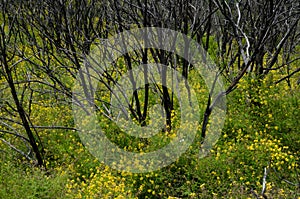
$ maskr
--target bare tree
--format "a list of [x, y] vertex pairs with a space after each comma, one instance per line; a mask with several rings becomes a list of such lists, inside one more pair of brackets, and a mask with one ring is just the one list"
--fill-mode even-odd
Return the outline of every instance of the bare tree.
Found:
[[[258, 1], [226, 1], [212, 0], [221, 15], [217, 16], [220, 29], [218, 35], [222, 37], [219, 43], [220, 54], [224, 62], [221, 66], [226, 73], [223, 74], [230, 77], [230, 84], [224, 92], [219, 93], [216, 101], [232, 92], [236, 87], [239, 82], [246, 74], [250, 74], [256, 78], [261, 79], [265, 77], [270, 70], [274, 69], [278, 59], [278, 55], [284, 50], [283, 54], [288, 54], [287, 59], [289, 59], [291, 53], [295, 46], [288, 41], [291, 37], [294, 42], [298, 43], [299, 37], [297, 30], [299, 24], [300, 16], [299, 8], [300, 5], [298, 1], [282, 1], [284, 0], [262, 2]], [[206, 124], [212, 110], [215, 105], [208, 100], [207, 108], [205, 114], [202, 130], [202, 136], [205, 136]], [[299, 58], [289, 60], [285, 60], [285, 63], [293, 62]], [[288, 78], [298, 72], [298, 69], [285, 78]]]
[[[24, 96], [27, 89], [25, 84], [23, 88], [18, 86], [16, 82], [23, 78], [21, 75], [20, 65], [27, 59], [22, 56], [25, 50], [26, 42], [22, 36], [22, 33], [19, 27], [20, 26], [19, 13], [22, 7], [19, 2], [11, 1], [1, 1], [1, 16], [2, 22], [0, 30], [0, 46], [1, 68], [0, 72], [1, 78], [5, 78], [4, 89], [9, 89], [11, 100], [5, 101], [7, 104], [10, 110], [6, 109], [10, 114], [12, 119], [8, 118], [1, 118], [2, 124], [4, 124], [8, 130], [1, 131], [4, 133], [8, 133], [20, 138], [24, 141], [29, 143], [31, 147], [28, 154], [24, 153], [8, 141], [2, 140], [12, 148], [26, 157], [31, 158], [31, 149], [34, 153], [39, 167], [44, 165], [41, 149], [37, 146], [38, 139], [38, 135], [34, 136], [34, 132], [31, 128], [31, 123], [25, 108]], [[13, 129], [16, 129], [8, 123], [4, 123], [4, 120], [16, 122], [22, 125], [28, 137], [26, 138], [20, 133]]]
[[[39, 1], [35, 0], [23, 1], [1, 0], [1, 26], [0, 31], [1, 68], [0, 72], [1, 82], [0, 90], [4, 93], [10, 92], [11, 100], [2, 95], [0, 105], [2, 112], [0, 120], [5, 129], [6, 133], [10, 133], [29, 143], [30, 147], [34, 152], [39, 165], [43, 164], [41, 149], [37, 146], [38, 136], [34, 134], [36, 128], [40, 128], [40, 124], [31, 124], [30, 115], [34, 93], [49, 94], [63, 103], [69, 103], [72, 98], [72, 85], [65, 81], [66, 77], [73, 81], [79, 71], [86, 98], [96, 109], [104, 109], [106, 116], [110, 116], [110, 103], [99, 98], [101, 104], [95, 104], [95, 93], [90, 82], [83, 78], [86, 74], [80, 69], [93, 49], [102, 41], [118, 33], [138, 27], [153, 27], [168, 28], [182, 33], [189, 36], [203, 46], [203, 60], [206, 60], [207, 52], [214, 52], [221, 74], [227, 78], [229, 86], [214, 99], [209, 94], [202, 128], [202, 137], [205, 137], [206, 129], [212, 110], [222, 98], [234, 90], [242, 78], [248, 74], [254, 78], [261, 79], [268, 75], [271, 70], [286, 70], [287, 75], [275, 83], [285, 81], [289, 82], [290, 77], [298, 73], [300, 68], [291, 70], [290, 65], [300, 59], [295, 54], [295, 49], [300, 40], [299, 27], [300, 3], [294, 0], [248, 1], [249, 0], [236, 1], [206, 0], [202, 1], [192, 0], [159, 1], [151, 0], [129, 0], [99, 1], [95, 0]], [[112, 62], [112, 67], [106, 69], [100, 73], [98, 79], [105, 91], [112, 92], [111, 87], [116, 84], [122, 74], [129, 71], [133, 93], [133, 97], [128, 97], [126, 105], [130, 112], [140, 125], [145, 126], [151, 102], [149, 97], [154, 90], [160, 94], [163, 108], [166, 115], [165, 124], [170, 129], [172, 125], [171, 115], [176, 99], [172, 92], [165, 86], [150, 85], [146, 82], [150, 77], [146, 67], [143, 74], [145, 86], [143, 91], [136, 88], [136, 80], [130, 71], [139, 65], [154, 62], [169, 66], [178, 71], [187, 79], [193, 66], [184, 59], [174, 53], [159, 49], [147, 48], [149, 42], [145, 36], [140, 49], [125, 54]], [[7, 126], [11, 122], [23, 126], [26, 132], [27, 137]], [[167, 73], [163, 69], [160, 75], [162, 84], [166, 84]], [[185, 39], [183, 46], [184, 54], [188, 55], [189, 41]], [[26, 68], [20, 73], [22, 63], [26, 63]], [[42, 85], [42, 89], [34, 89], [34, 85]], [[80, 106], [80, 101], [75, 102]], [[278, 59], [281, 54], [282, 59]], [[160, 43], [165, 42], [161, 39]]]

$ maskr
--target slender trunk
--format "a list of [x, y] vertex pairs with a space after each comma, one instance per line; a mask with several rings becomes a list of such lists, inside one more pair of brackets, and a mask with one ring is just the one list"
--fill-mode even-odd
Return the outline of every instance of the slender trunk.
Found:
[[[171, 112], [173, 108], [173, 105], [169, 94], [167, 82], [167, 69], [166, 67], [162, 67], [161, 77], [162, 83], [162, 88], [163, 100], [163, 104], [166, 114], [166, 125], [167, 129], [165, 130], [170, 131], [171, 129]], [[163, 51], [161, 51], [160, 58], [161, 63], [166, 63], [165, 56], [165, 52]]]
[[44, 164], [41, 152], [39, 150], [37, 145], [36, 140], [30, 127], [28, 120], [26, 116], [25, 110], [23, 108], [17, 95], [17, 92], [14, 83], [11, 71], [9, 68], [7, 61], [6, 63], [6, 58], [4, 54], [3, 57], [3, 63], [6, 75], [7, 75], [7, 81], [9, 85], [11, 93], [12, 94], [15, 105], [16, 105], [19, 116], [20, 117], [24, 128], [26, 132], [29, 139], [30, 144], [35, 154], [38, 164], [38, 166], [44, 166]]
[[[133, 109], [131, 104], [128, 104], [131, 111], [133, 115], [138, 121], [141, 125], [142, 119], [141, 107], [140, 102], [138, 96], [138, 92], [136, 86], [136, 82], [133, 75], [131, 58], [129, 54], [127, 53], [124, 56], [125, 60], [126, 60], [129, 73], [129, 77], [132, 84], [133, 92], [133, 97], [134, 97], [133, 101], [135, 101], [136, 108], [136, 112], [134, 112], [134, 109]], [[115, 1], [114, 0], [114, 5], [116, 9], [118, 22], [119, 24], [118, 28], [119, 32], [123, 32], [123, 26], [122, 22], [123, 22], [122, 18], [120, 15], [119, 11], [120, 11], [118, 3]], [[125, 49], [125, 52], [127, 52], [126, 48], [127, 45], [125, 40], [122, 34], [121, 35], [121, 41], [124, 43], [122, 44]]]
[[[144, 78], [145, 90], [144, 103], [144, 107], [141, 124], [143, 126], [147, 125], [146, 124], [146, 120], [148, 107], [149, 95], [149, 91], [148, 74], [148, 68], [146, 64], [148, 64], [148, 52], [147, 48], [148, 44], [148, 34], [145, 29], [144, 35], [144, 39], [145, 43], [144, 50], [143, 54], [142, 61], [144, 65]], [[145, 28], [147, 25], [147, 0], [145, 0], [144, 18], [144, 21], [143, 24]]]

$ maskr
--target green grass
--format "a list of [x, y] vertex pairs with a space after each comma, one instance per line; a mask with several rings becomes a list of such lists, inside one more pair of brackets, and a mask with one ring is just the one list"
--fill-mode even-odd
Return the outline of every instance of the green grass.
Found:
[[67, 174], [60, 174], [54, 170], [44, 171], [27, 164], [20, 164], [12, 161], [7, 157], [2, 157], [1, 161], [0, 172], [1, 173], [0, 178], [0, 198], [19, 199], [21, 198], [28, 199], [38, 198], [43, 199], [64, 198], [65, 192], [64, 186], [67, 181]]
[[[3, 143], [1, 143], [0, 186], [0, 198], [170, 198], [174, 197], [181, 198], [255, 198], [255, 194], [260, 194], [262, 188], [264, 169], [268, 170], [265, 194], [270, 198], [300, 198], [299, 186], [300, 172], [299, 161], [300, 141], [299, 126], [297, 118], [299, 118], [299, 101], [300, 97], [299, 86], [293, 84], [293, 88], [288, 88], [285, 83], [275, 86], [266, 80], [257, 84], [253, 80], [244, 78], [236, 90], [227, 97], [228, 112], [222, 135], [210, 154], [206, 158], [199, 159], [198, 155], [200, 139], [196, 139], [190, 149], [171, 165], [154, 172], [139, 174], [120, 172], [106, 167], [94, 158], [81, 143], [78, 135], [75, 131], [61, 130], [38, 130], [44, 145], [47, 170], [40, 169], [22, 158]], [[55, 105], [46, 109], [41, 106], [36, 106], [34, 111], [35, 121], [41, 124], [55, 123], [72, 126], [72, 117], [69, 106], [59, 107]], [[139, 141], [134, 142], [127, 136], [117, 133], [118, 128], [101, 121], [108, 137], [123, 146], [131, 146], [131, 151], [139, 151]], [[157, 136], [153, 141], [159, 142]]]

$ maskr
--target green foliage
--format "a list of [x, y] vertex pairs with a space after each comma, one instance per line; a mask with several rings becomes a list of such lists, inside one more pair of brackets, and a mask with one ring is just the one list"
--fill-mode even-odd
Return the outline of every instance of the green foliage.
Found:
[[[299, 188], [295, 185], [298, 183], [300, 170], [299, 163], [300, 140], [298, 120], [299, 116], [299, 87], [296, 83], [297, 78], [291, 79], [291, 88], [284, 81], [274, 86], [273, 81], [279, 79], [283, 76], [278, 72], [273, 72], [264, 79], [257, 79], [249, 76], [242, 79], [236, 90], [227, 96], [228, 113], [222, 135], [218, 142], [207, 157], [199, 160], [198, 155], [201, 138], [197, 137], [195, 141], [185, 153], [174, 163], [158, 171], [142, 174], [135, 174], [116, 171], [102, 164], [90, 154], [82, 144], [76, 131], [64, 129], [37, 129], [43, 144], [47, 170], [34, 167], [34, 163], [29, 162], [16, 152], [11, 149], [4, 143], [0, 142], [1, 152], [0, 198], [163, 198], [251, 198], [256, 194], [261, 194], [265, 167], [268, 172], [266, 179], [266, 195], [273, 198], [299, 198]], [[32, 107], [32, 122], [41, 126], [74, 126], [70, 104], [60, 104], [49, 96], [45, 97], [36, 96], [36, 100]], [[163, 132], [144, 142], [138, 139], [134, 140], [125, 133], [121, 133], [119, 128], [99, 114], [101, 125], [109, 139], [127, 150], [137, 152], [154, 150], [165, 145], [176, 135], [176, 131]], [[190, 76], [191, 85], [197, 90], [197, 97], [203, 111], [208, 93], [203, 81], [197, 82], [192, 80], [200, 80], [192, 70]], [[20, 140], [16, 142], [14, 138], [3, 133], [2, 137], [11, 141], [22, 150], [26, 149]], [[155, 104], [153, 96], [150, 96], [150, 103]], [[174, 114], [174, 121], [179, 121], [178, 115]], [[181, 124], [174, 122], [174, 129]], [[110, 96], [101, 96], [106, 99]], [[14, 127], [21, 131], [19, 126]], [[143, 98], [143, 92], [139, 97]]]
[[[299, 92], [297, 87], [287, 88], [285, 84], [273, 85], [267, 78], [262, 81], [251, 78], [245, 78], [241, 82], [237, 90], [228, 96], [228, 114], [222, 137], [209, 155], [203, 159], [198, 159], [199, 139], [197, 139], [187, 152], [180, 157], [176, 162], [158, 171], [142, 174], [121, 173], [113, 170], [108, 171], [113, 183], [118, 176], [124, 176], [123, 182], [131, 189], [132, 197], [145, 198], [233, 198], [250, 198], [261, 193], [265, 168], [267, 171], [265, 195], [275, 198], [294, 198], [300, 195], [296, 185], [299, 178], [299, 137], [296, 117], [299, 113], [298, 106]], [[78, 188], [79, 182], [71, 185], [84, 192], [83, 198], [89, 196], [85, 188]], [[135, 146], [130, 139], [122, 139], [125, 145]], [[91, 177], [86, 182], [96, 183], [95, 179]], [[107, 128], [108, 134], [114, 132], [113, 128]], [[120, 196], [128, 195], [128, 191], [124, 191]], [[281, 180], [291, 181], [294, 185]], [[100, 190], [94, 190], [95, 194]], [[289, 111], [284, 111], [287, 107]]]
[[29, 199], [38, 198], [45, 199], [60, 198], [64, 198], [65, 192], [64, 185], [67, 181], [67, 177], [66, 173], [49, 170], [48, 172], [35, 168], [30, 165], [23, 162], [17, 163], [16, 161], [10, 160], [10, 158], [6, 156], [2, 156], [0, 163], [0, 182], [0, 198], [5, 198], [16, 199], [23, 198]]
[[[1, 33], [0, 101], [0, 198], [127, 198], [258, 198], [266, 184], [265, 195], [269, 198], [300, 198], [300, 155], [299, 102], [300, 96], [299, 73], [279, 83], [273, 83], [298, 70], [300, 64], [298, 57], [300, 46], [295, 47], [291, 44], [298, 40], [296, 28], [288, 37], [278, 57], [274, 51], [280, 46], [277, 40], [285, 41], [281, 35], [289, 35], [288, 29], [293, 30], [292, 23], [297, 17], [293, 0], [284, 7], [285, 1], [270, 9], [272, 17], [251, 17], [268, 7], [269, 3], [254, 2], [255, 7], [243, 6], [241, 17], [237, 17], [236, 31], [230, 24], [221, 22], [230, 19], [222, 15], [228, 12], [212, 5], [208, 7], [201, 3], [177, 8], [175, 4], [165, 6], [165, 2], [148, 2], [150, 6], [138, 5], [133, 13], [128, 11], [133, 6], [123, 2], [121, 5], [90, 1], [12, 1], [2, 1], [0, 8]], [[230, 84], [233, 77], [241, 72], [241, 65], [247, 61], [242, 59], [242, 48], [249, 49], [251, 65], [254, 71], [243, 77], [234, 91], [227, 96], [227, 116], [221, 137], [208, 156], [199, 160], [199, 152], [202, 139], [200, 135], [201, 124], [195, 124], [192, 128], [197, 130], [198, 134], [194, 142], [182, 156], [172, 164], [154, 172], [136, 174], [116, 171], [95, 159], [81, 142], [79, 135], [73, 128], [74, 124], [71, 107], [72, 84], [85, 56], [95, 47], [93, 43], [101, 44], [104, 39], [122, 30], [139, 27], [143, 24], [156, 25], [181, 31], [186, 27], [193, 30], [186, 32], [207, 47], [212, 60], [225, 72]], [[171, 131], [163, 130], [149, 139], [140, 139], [128, 135], [99, 111], [98, 118], [107, 138], [123, 149], [133, 152], [147, 152], [154, 151], [168, 144], [176, 135], [180, 120], [179, 100], [175, 96]], [[162, 61], [167, 63], [170, 59], [173, 65], [178, 68], [185, 62], [167, 56], [165, 51], [148, 48], [148, 50], [129, 52], [132, 64], [122, 56], [112, 62], [113, 67], [108, 66], [104, 79], [100, 79], [96, 96], [96, 105], [101, 106], [103, 101], [109, 103], [111, 97], [109, 89], [128, 70], [129, 65], [133, 68], [141, 64], [140, 56], [147, 52], [147, 61], [152, 63]], [[26, 134], [8, 82], [9, 76], [22, 106], [31, 129], [45, 163], [45, 167], [38, 167], [34, 157], [34, 153], [26, 140]], [[200, 108], [201, 121], [207, 104], [208, 91], [202, 78], [190, 65], [188, 80], [195, 90]], [[154, 88], [150, 86], [148, 110], [157, 103]], [[138, 94], [142, 111], [144, 107], [145, 92], [140, 89]], [[247, 47], [245, 38], [248, 34], [251, 44]], [[148, 113], [145, 123], [149, 124], [151, 119]], [[263, 30], [271, 24], [278, 24], [265, 31]], [[197, 15], [203, 11], [205, 21]], [[250, 23], [245, 19], [249, 17], [255, 21]], [[144, 18], [140, 25], [133, 24]], [[275, 54], [276, 63], [271, 60]], [[278, 68], [268, 71], [268, 67]], [[166, 13], [160, 15], [159, 10]], [[253, 29], [252, 24], [258, 25]]]

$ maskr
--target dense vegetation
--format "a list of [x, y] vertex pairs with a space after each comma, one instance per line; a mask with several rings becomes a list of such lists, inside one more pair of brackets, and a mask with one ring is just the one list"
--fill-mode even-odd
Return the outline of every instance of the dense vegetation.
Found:
[[[296, 1], [221, 1], [174, 1], [170, 2], [142, 1], [63, 1], [23, 1], [3, 0], [0, 4], [0, 58], [0, 198], [265, 198], [300, 198], [300, 147], [299, 120], [300, 78], [299, 74], [300, 36], [299, 22], [300, 18], [300, 3]], [[225, 89], [223, 94], [227, 102], [227, 114], [221, 136], [208, 155], [199, 159], [199, 149], [211, 123], [209, 110], [215, 108], [210, 99], [209, 91], [195, 69], [184, 59], [166, 51], [147, 48], [140, 49], [120, 56], [99, 80], [98, 88], [93, 106], [99, 108], [97, 116], [106, 135], [111, 141], [128, 151], [139, 152], [153, 151], [168, 144], [176, 135], [176, 129], [179, 125], [178, 108], [180, 104], [168, 89], [160, 85], [146, 85], [143, 89], [133, 93], [130, 115], [137, 124], [143, 126], [149, 124], [149, 110], [157, 101], [157, 93], [161, 96], [163, 108], [166, 114], [165, 121], [167, 128], [152, 138], [134, 139], [122, 132], [105, 111], [108, 106], [111, 94], [109, 88], [117, 82], [122, 74], [136, 66], [153, 62], [168, 65], [181, 73], [194, 88], [201, 110], [201, 119], [198, 126], [196, 139], [184, 154], [172, 164], [155, 171], [143, 173], [131, 173], [114, 169], [102, 163], [93, 156], [81, 140], [73, 118], [72, 107], [75, 95], [72, 91], [76, 77], [86, 60], [86, 56], [96, 48], [96, 44], [107, 38], [125, 30], [149, 26], [169, 28], [184, 33], [199, 43], [215, 63], [222, 75]]]

